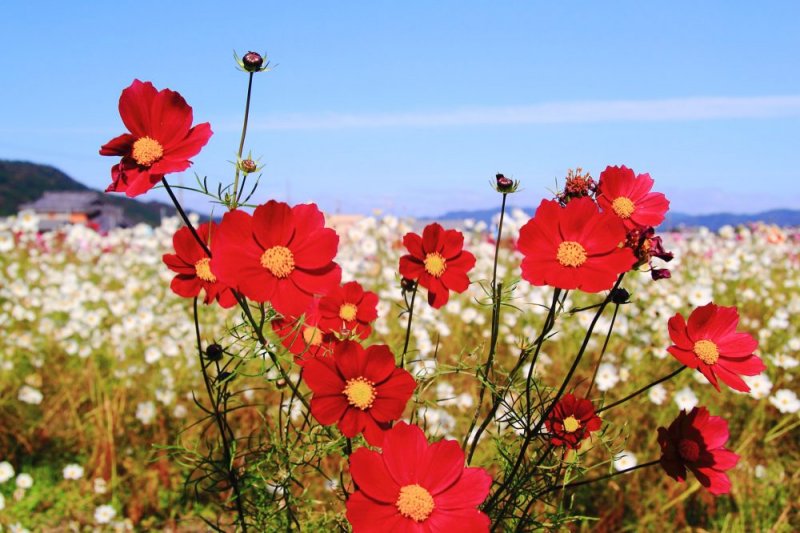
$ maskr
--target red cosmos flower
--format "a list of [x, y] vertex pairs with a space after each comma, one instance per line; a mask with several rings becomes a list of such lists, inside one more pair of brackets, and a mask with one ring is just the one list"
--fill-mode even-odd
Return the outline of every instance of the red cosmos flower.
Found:
[[313, 303], [301, 318], [280, 318], [272, 321], [271, 325], [276, 334], [280, 337], [282, 343], [289, 351], [295, 355], [295, 362], [303, 367], [309, 359], [319, 356], [330, 356], [339, 340], [333, 333], [324, 331], [320, 325], [319, 299], [314, 299]]
[[492, 479], [483, 468], [465, 467], [465, 456], [455, 440], [441, 440], [429, 445], [423, 432], [419, 427], [400, 422], [384, 435], [382, 453], [362, 448], [357, 449], [350, 457], [351, 474], [358, 489], [347, 501], [347, 517], [355, 533], [370, 532], [425, 532], [458, 531], [462, 533], [489, 532], [489, 517], [475, 508], [487, 498]]
[[462, 233], [456, 230], [446, 230], [436, 222], [424, 227], [422, 236], [414, 233], [407, 233], [403, 239], [403, 243], [410, 253], [401, 257], [399, 268], [402, 277], [418, 281], [419, 285], [428, 289], [428, 301], [431, 306], [438, 309], [447, 304], [450, 289], [461, 294], [469, 287], [468, 273], [474, 266], [476, 261], [473, 254], [463, 249], [464, 238]]
[[668, 321], [669, 334], [674, 344], [667, 350], [687, 367], [699, 370], [719, 392], [717, 377], [733, 389], [744, 392], [749, 392], [750, 388], [738, 375], [754, 376], [766, 369], [761, 359], [753, 353], [758, 345], [757, 341], [747, 333], [736, 331], [739, 319], [737, 307], [723, 307], [711, 303], [693, 310], [687, 323], [679, 312]]
[[273, 308], [285, 316], [298, 317], [309, 308], [315, 295], [324, 295], [339, 284], [342, 269], [333, 261], [338, 249], [338, 237], [334, 230], [324, 227], [324, 217], [315, 204], [302, 204], [291, 207], [287, 204], [272, 200], [256, 208], [252, 216], [240, 210], [229, 211], [224, 216], [212, 246], [212, 270], [221, 280], [256, 302], [270, 302]]
[[608, 213], [600, 213], [596, 204], [586, 196], [571, 200], [564, 208], [552, 200], [543, 200], [532, 219], [521, 228], [517, 246], [525, 257], [521, 264], [522, 278], [535, 285], [548, 285], [563, 289], [579, 289], [586, 292], [597, 292], [611, 288], [619, 274], [627, 271], [637, 262], [632, 250], [618, 246], [625, 240], [626, 231], [620, 219]]
[[100, 148], [100, 155], [121, 156], [122, 160], [111, 168], [112, 183], [105, 191], [110, 192], [125, 192], [127, 196], [134, 197], [147, 192], [168, 173], [183, 171], [191, 165], [189, 158], [195, 156], [208, 141], [212, 133], [209, 123], [203, 123], [192, 127], [193, 116], [192, 109], [179, 93], [166, 89], [157, 91], [150, 82], [142, 82], [137, 79], [122, 92], [119, 102], [119, 111], [123, 122], [130, 132], [116, 137]]
[[[171, 282], [171, 289], [180, 296], [189, 298], [198, 296], [202, 288], [205, 290], [204, 304], [208, 304], [216, 299], [222, 307], [229, 308], [237, 304], [235, 296], [228, 286], [218, 281], [210, 267], [210, 260], [205, 251], [197, 241], [188, 227], [182, 227], [173, 235], [173, 244], [176, 254], [165, 254], [162, 259], [169, 269], [178, 273]], [[213, 222], [200, 225], [196, 230], [203, 242], [210, 242], [212, 235], [216, 238], [217, 226]]]
[[714, 495], [725, 494], [730, 491], [730, 481], [724, 471], [733, 468], [739, 460], [739, 456], [723, 447], [729, 437], [728, 423], [719, 416], [711, 416], [705, 407], [695, 407], [688, 414], [683, 410], [668, 428], [658, 428], [658, 441], [662, 451], [661, 464], [668, 475], [680, 482], [685, 481], [687, 467], [693, 472], [698, 481]]
[[597, 200], [601, 208], [605, 211], [613, 213], [620, 218], [629, 230], [637, 226], [657, 226], [663, 222], [665, 213], [669, 210], [669, 202], [663, 194], [650, 192], [653, 185], [653, 181], [648, 174], [635, 175], [634, 171], [624, 166], [609, 166], [600, 175]]
[[390, 422], [400, 417], [416, 386], [414, 378], [406, 371], [395, 366], [394, 355], [386, 345], [373, 345], [366, 349], [355, 341], [343, 341], [335, 347], [333, 357], [312, 359], [307, 362], [303, 378], [313, 393], [310, 409], [313, 416], [324, 426], [337, 422], [337, 426], [346, 437], [352, 438], [362, 432], [370, 445], [378, 446], [382, 444], [385, 430], [390, 427]]
[[333, 290], [320, 300], [319, 309], [320, 316], [319, 325], [323, 330], [336, 333], [348, 332], [346, 336], [352, 334], [364, 340], [372, 331], [370, 323], [377, 319], [378, 315], [377, 311], [378, 297], [376, 293], [369, 291], [364, 291], [359, 282], [351, 281]]
[[551, 436], [551, 443], [556, 446], [565, 446], [572, 449], [580, 448], [582, 441], [602, 426], [602, 419], [596, 415], [592, 402], [586, 399], [580, 399], [571, 394], [566, 394], [558, 402], [552, 410], [545, 421], [545, 425]]

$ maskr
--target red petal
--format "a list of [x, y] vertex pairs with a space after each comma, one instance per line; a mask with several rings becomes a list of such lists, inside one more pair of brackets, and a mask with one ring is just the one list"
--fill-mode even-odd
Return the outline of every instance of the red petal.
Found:
[[350, 457], [350, 471], [354, 481], [365, 494], [378, 501], [394, 505], [399, 495], [400, 487], [394, 480], [389, 473], [380, 454], [362, 447], [356, 450]]
[[396, 370], [395, 360], [394, 356], [388, 346], [384, 345], [373, 345], [365, 350], [366, 364], [363, 370], [363, 376], [374, 383], [380, 383], [387, 379]]
[[113, 139], [102, 146], [99, 153], [105, 156], [128, 156], [131, 152], [133, 143], [136, 139], [133, 135], [127, 134], [123, 134]]
[[330, 425], [340, 420], [349, 404], [341, 393], [333, 396], [318, 396], [315, 394], [311, 401], [310, 408], [311, 413], [321, 425]]
[[383, 452], [383, 457], [387, 468], [393, 479], [401, 486], [418, 483], [418, 467], [428, 447], [424, 434], [419, 427], [400, 422], [384, 435]]
[[465, 461], [464, 454], [457, 442], [453, 440], [441, 440], [430, 445], [426, 453], [420, 462], [418, 478], [421, 485], [427, 489], [434, 497], [445, 491], [458, 480], [465, 468]]
[[462, 464], [462, 473], [457, 482], [441, 493], [434, 496], [435, 504], [437, 509], [451, 510], [475, 507], [483, 502], [488, 495], [492, 481], [491, 476], [482, 468], [463, 468]]
[[137, 138], [147, 136], [151, 131], [151, 113], [152, 103], [156, 96], [157, 92], [154, 86], [149, 82], [141, 82], [136, 78], [129, 87], [123, 90], [119, 102], [119, 111], [123, 122], [130, 132]]

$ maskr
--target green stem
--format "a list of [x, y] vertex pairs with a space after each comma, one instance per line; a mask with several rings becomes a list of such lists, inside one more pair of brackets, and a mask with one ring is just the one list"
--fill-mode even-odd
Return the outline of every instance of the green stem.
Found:
[[686, 365], [681, 367], [669, 374], [645, 386], [617, 401], [604, 406], [596, 411], [596, 415], [621, 404], [635, 397], [656, 385], [668, 380], [677, 375], [686, 369]]
[[231, 209], [235, 209], [238, 204], [238, 188], [240, 172], [239, 164], [238, 164], [241, 159], [247, 131], [251, 98], [253, 77], [254, 73], [250, 71], [249, 75], [245, 111], [242, 130], [239, 147], [237, 155], [237, 161], [233, 188]]
[[404, 368], [405, 362], [405, 357], [407, 353], [410, 339], [411, 327], [413, 316], [414, 307], [416, 294], [418, 289], [418, 282], [415, 282], [414, 287], [412, 294], [411, 300], [408, 307], [408, 316], [407, 325], [404, 344], [403, 351], [401, 355], [400, 368]]
[[599, 367], [606, 352], [607, 348], [619, 309], [619, 304], [615, 304], [614, 310], [609, 328], [606, 335], [600, 355], [597, 360], [590, 384], [584, 396], [584, 397], [588, 398], [595, 383], [597, 375], [599, 371]]

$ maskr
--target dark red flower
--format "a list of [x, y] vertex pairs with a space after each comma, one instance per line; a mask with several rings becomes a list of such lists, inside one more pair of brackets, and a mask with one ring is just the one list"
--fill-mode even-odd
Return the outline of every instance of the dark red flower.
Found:
[[361, 285], [353, 280], [333, 290], [320, 300], [319, 309], [320, 318], [319, 325], [324, 331], [340, 334], [346, 337], [353, 335], [364, 340], [370, 334], [372, 329], [370, 323], [376, 320], [378, 316], [377, 309], [378, 297], [376, 293], [369, 291], [364, 291]]
[[597, 200], [603, 210], [614, 214], [620, 218], [629, 229], [638, 226], [657, 226], [663, 222], [665, 215], [669, 208], [669, 202], [663, 194], [650, 192], [653, 185], [653, 181], [648, 174], [635, 175], [634, 171], [624, 166], [618, 167], [609, 166], [601, 173], [599, 181]]
[[275, 319], [271, 323], [273, 330], [281, 340], [281, 342], [289, 351], [295, 355], [295, 362], [302, 366], [310, 359], [319, 356], [325, 357], [332, 355], [335, 345], [340, 341], [333, 333], [324, 331], [321, 327], [320, 322], [321, 318], [319, 310], [320, 300], [315, 298], [310, 307], [301, 317], [283, 317]]
[[668, 321], [669, 334], [674, 344], [667, 350], [687, 367], [699, 370], [719, 391], [717, 377], [733, 389], [748, 393], [751, 388], [738, 376], [742, 375], [751, 376], [759, 374], [766, 368], [761, 359], [753, 353], [758, 348], [758, 343], [750, 334], [736, 331], [739, 320], [737, 307], [723, 307], [711, 303], [693, 310], [687, 322], [679, 312]]
[[733, 468], [739, 460], [739, 456], [723, 447], [729, 437], [728, 423], [719, 416], [711, 416], [705, 407], [695, 407], [688, 414], [683, 410], [668, 428], [658, 428], [658, 441], [662, 451], [660, 462], [667, 474], [682, 483], [687, 477], [686, 469], [691, 470], [700, 483], [715, 495], [728, 493], [731, 487], [730, 480], [724, 471]]
[[545, 421], [546, 430], [551, 434], [550, 439], [551, 443], [556, 446], [565, 446], [572, 449], [580, 448], [582, 441], [588, 437], [591, 433], [601, 428], [602, 422], [601, 418], [595, 414], [595, 410], [592, 402], [586, 399], [580, 399], [571, 394], [566, 394], [558, 402], [552, 410]]
[[381, 453], [363, 448], [357, 449], [350, 457], [351, 476], [359, 489], [347, 500], [347, 518], [355, 533], [410, 532], [436, 532], [457, 531], [461, 533], [480, 533], [489, 531], [490, 521], [487, 515], [476, 509], [488, 496], [492, 479], [483, 468], [465, 467], [465, 455], [455, 440], [441, 440], [429, 445], [423, 432], [419, 427], [400, 422], [386, 433]]
[[151, 83], [134, 80], [132, 84], [122, 92], [119, 102], [119, 111], [123, 122], [130, 132], [117, 137], [101, 147], [99, 155], [122, 156], [121, 162], [111, 168], [112, 184], [107, 188], [106, 192], [124, 192], [131, 198], [145, 193], [161, 180], [165, 174], [186, 170], [191, 164], [190, 158], [198, 154], [212, 134], [209, 123], [203, 123], [192, 127], [193, 115], [192, 109], [179, 93], [166, 89], [157, 91]]
[[[198, 296], [201, 290], [205, 291], [204, 303], [208, 304], [216, 299], [222, 307], [229, 308], [236, 305], [237, 301], [230, 287], [219, 281], [210, 268], [210, 260], [207, 254], [192, 234], [188, 227], [182, 227], [173, 235], [173, 244], [176, 254], [165, 254], [162, 259], [169, 269], [177, 273], [170, 285], [172, 290], [180, 296], [190, 298]], [[210, 243], [212, 236], [216, 238], [217, 226], [213, 222], [200, 225], [197, 229], [197, 233], [205, 243]]]
[[324, 227], [324, 217], [315, 204], [302, 204], [291, 207], [287, 204], [272, 200], [256, 208], [252, 216], [240, 210], [229, 211], [223, 217], [217, 236], [212, 243], [212, 270], [220, 279], [250, 299], [257, 302], [270, 302], [273, 308], [286, 317], [298, 317], [309, 308], [315, 295], [324, 295], [337, 286], [341, 277], [341, 268], [333, 261], [338, 249], [338, 237], [333, 229]]
[[401, 416], [416, 386], [415, 380], [407, 371], [396, 367], [394, 356], [386, 345], [373, 345], [366, 349], [355, 341], [343, 341], [335, 347], [333, 357], [315, 358], [307, 362], [303, 378], [313, 393], [310, 409], [312, 414], [323, 426], [335, 423], [344, 436], [351, 438], [362, 432], [369, 445], [380, 446], [383, 441], [384, 431], [390, 427], [390, 423]]
[[597, 292], [612, 288], [619, 274], [629, 270], [637, 260], [632, 251], [619, 245], [626, 239], [626, 230], [620, 219], [613, 215], [599, 212], [597, 205], [590, 198], [580, 197], [572, 200], [564, 207], [554, 200], [543, 200], [532, 219], [521, 228], [517, 247], [525, 257], [521, 264], [522, 278], [535, 285], [548, 285], [563, 289], [579, 289], [586, 292]]
[[473, 254], [463, 249], [464, 238], [462, 233], [456, 230], [446, 230], [436, 222], [424, 227], [422, 236], [414, 233], [407, 233], [403, 239], [403, 243], [410, 253], [401, 257], [399, 271], [404, 278], [415, 280], [428, 290], [428, 303], [435, 308], [440, 308], [448, 302], [450, 289], [461, 294], [469, 287], [468, 273], [474, 266], [476, 261]]

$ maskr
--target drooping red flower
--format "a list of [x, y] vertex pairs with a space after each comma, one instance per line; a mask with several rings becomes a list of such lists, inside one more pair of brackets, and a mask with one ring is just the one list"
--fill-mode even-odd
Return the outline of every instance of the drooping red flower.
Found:
[[634, 171], [624, 166], [609, 166], [601, 173], [599, 181], [597, 200], [600, 206], [604, 211], [613, 213], [620, 218], [628, 229], [640, 226], [657, 226], [662, 223], [670, 203], [662, 193], [650, 192], [654, 183], [649, 174], [643, 174], [635, 175]]
[[422, 236], [414, 233], [407, 233], [403, 239], [403, 243], [410, 253], [401, 257], [399, 269], [402, 277], [417, 281], [428, 290], [428, 301], [431, 306], [438, 309], [448, 303], [450, 290], [461, 293], [469, 287], [470, 281], [467, 273], [474, 267], [476, 261], [473, 254], [463, 249], [464, 238], [462, 233], [456, 230], [446, 230], [437, 223], [431, 223], [424, 228]]
[[759, 374], [766, 368], [761, 359], [753, 353], [757, 349], [758, 343], [750, 334], [736, 331], [739, 320], [737, 307], [724, 307], [710, 303], [693, 310], [687, 322], [679, 312], [668, 321], [669, 334], [674, 344], [667, 350], [687, 367], [699, 370], [719, 392], [717, 377], [734, 390], [749, 392], [750, 388], [739, 376], [753, 376]]
[[209, 122], [192, 127], [193, 115], [192, 109], [179, 93], [166, 89], [159, 91], [149, 82], [142, 82], [137, 79], [122, 92], [119, 102], [119, 111], [123, 122], [130, 132], [116, 137], [101, 147], [99, 155], [122, 156], [121, 162], [111, 168], [112, 183], [105, 191], [110, 192], [125, 192], [127, 196], [134, 197], [145, 193], [161, 180], [165, 174], [186, 170], [191, 164], [190, 158], [198, 154], [212, 134]]
[[662, 451], [661, 465], [669, 476], [682, 483], [686, 478], [686, 468], [692, 471], [700, 483], [715, 495], [728, 493], [731, 487], [730, 480], [724, 471], [731, 469], [738, 463], [739, 456], [723, 447], [729, 437], [728, 423], [719, 416], [711, 416], [705, 407], [695, 407], [688, 414], [683, 410], [668, 428], [658, 428], [658, 441]]
[[376, 320], [378, 316], [377, 308], [378, 298], [376, 293], [364, 290], [358, 282], [352, 281], [339, 286], [321, 299], [319, 306], [320, 319], [319, 324], [324, 331], [337, 333], [347, 337], [353, 335], [363, 340], [371, 333], [372, 329], [370, 323]]
[[[205, 290], [204, 303], [208, 304], [216, 299], [222, 307], [229, 308], [236, 305], [237, 301], [230, 287], [219, 281], [210, 268], [210, 259], [188, 227], [182, 227], [173, 235], [173, 244], [176, 254], [163, 254], [163, 261], [169, 269], [177, 273], [173, 279], [170, 286], [173, 291], [180, 296], [190, 298], [198, 296], [201, 290]], [[211, 241], [212, 237], [216, 237], [217, 227], [215, 223], [211, 222], [202, 224], [196, 229], [200, 238], [207, 244]]]
[[368, 444], [380, 446], [383, 441], [384, 432], [390, 427], [390, 423], [401, 416], [416, 386], [415, 380], [407, 371], [396, 367], [394, 356], [386, 345], [374, 345], [365, 349], [355, 341], [343, 341], [335, 347], [333, 357], [311, 359], [306, 364], [303, 378], [313, 393], [310, 408], [312, 414], [323, 426], [335, 423], [344, 436], [351, 438], [363, 432]]
[[558, 402], [552, 410], [545, 421], [545, 426], [550, 435], [550, 442], [556, 446], [565, 446], [572, 449], [580, 448], [582, 441], [588, 437], [590, 433], [598, 430], [603, 425], [600, 417], [596, 415], [592, 402], [587, 399], [578, 398], [571, 394], [566, 394]]
[[564, 207], [554, 200], [543, 200], [532, 219], [521, 228], [517, 247], [524, 256], [521, 266], [522, 278], [535, 285], [548, 285], [563, 289], [579, 289], [586, 292], [597, 292], [612, 288], [619, 274], [629, 270], [637, 262], [632, 250], [619, 246], [626, 239], [626, 230], [620, 219], [613, 215], [599, 212], [597, 205], [586, 196], [573, 199]]
[[323, 330], [320, 323], [321, 318], [319, 310], [320, 299], [315, 298], [307, 311], [300, 317], [280, 317], [271, 322], [273, 330], [281, 340], [281, 342], [289, 351], [295, 355], [295, 362], [303, 367], [309, 359], [319, 356], [323, 357], [332, 356], [335, 345], [340, 341], [334, 333]]
[[455, 440], [441, 440], [430, 445], [419, 427], [400, 422], [386, 433], [381, 453], [363, 448], [358, 449], [350, 456], [350, 470], [358, 490], [346, 501], [347, 518], [356, 533], [457, 531], [463, 533], [489, 532], [490, 519], [476, 508], [487, 498], [491, 484], [491, 477], [483, 468], [465, 467], [465, 455]]
[[333, 260], [338, 250], [338, 237], [334, 230], [324, 227], [324, 217], [315, 204], [302, 204], [291, 207], [285, 203], [272, 200], [257, 207], [252, 216], [240, 210], [229, 211], [224, 215], [216, 237], [212, 243], [212, 270], [220, 279], [253, 301], [270, 303], [275, 310], [287, 317], [298, 317], [309, 308], [315, 295], [324, 295], [337, 286], [341, 277], [341, 269]]

